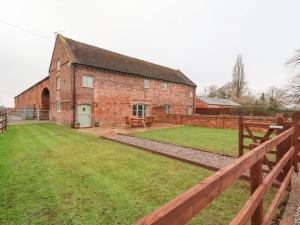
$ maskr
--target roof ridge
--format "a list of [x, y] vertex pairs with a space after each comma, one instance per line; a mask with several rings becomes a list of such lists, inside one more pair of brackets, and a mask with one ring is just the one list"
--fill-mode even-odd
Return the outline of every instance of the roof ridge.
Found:
[[72, 55], [73, 63], [84, 65], [120, 72], [146, 77], [177, 83], [190, 86], [196, 87], [196, 84], [191, 81], [188, 77], [179, 70], [140, 59], [120, 53], [112, 51], [89, 44], [85, 43], [60, 35], [60, 36], [64, 43], [65, 47], [69, 50]]
[[141, 59], [131, 56], [126, 55], [118, 52], [116, 52], [103, 48], [93, 45], [79, 41], [75, 40], [71, 38], [70, 38], [60, 35], [66, 39], [68, 39], [75, 42], [82, 44], [87, 45], [91, 47], [96, 48], [109, 52], [113, 54], [117, 54], [118, 55], [123, 56], [136, 60], [143, 62], [144, 62], [154, 65], [162, 67], [169, 69], [171, 69], [175, 71], [179, 71], [182, 72], [178, 69], [175, 69], [171, 67], [166, 66], [155, 63], [145, 60]]

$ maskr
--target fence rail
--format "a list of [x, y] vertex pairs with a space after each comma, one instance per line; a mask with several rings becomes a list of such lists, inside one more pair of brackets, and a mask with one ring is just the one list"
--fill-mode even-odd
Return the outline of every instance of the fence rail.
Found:
[[8, 110], [7, 113], [8, 122], [13, 122], [27, 120], [49, 120], [49, 110], [41, 110], [23, 109], [15, 109], [11, 110]]
[[[165, 224], [172, 225], [181, 225], [185, 224], [222, 193], [227, 188], [239, 179], [245, 172], [250, 170], [250, 176], [251, 196], [244, 206], [231, 222], [230, 225], [239, 225], [246, 224], [251, 218], [251, 225], [257, 225], [262, 224], [266, 225], [270, 223], [283, 194], [286, 190], [290, 183], [293, 172], [297, 170], [298, 155], [299, 151], [298, 145], [299, 131], [299, 126], [298, 122], [293, 122], [293, 126], [281, 132], [275, 137], [257, 145], [251, 145], [250, 150], [232, 163], [201, 182], [187, 191], [180, 195], [152, 213], [139, 220], [135, 225], [161, 225]], [[278, 156], [278, 160], [276, 164], [263, 180], [263, 157], [275, 148], [279, 152]], [[281, 184], [266, 214], [263, 214], [263, 199], [266, 192], [275, 180], [280, 181]]]
[[3, 132], [7, 130], [7, 112], [5, 111], [0, 111], [0, 133], [5, 133]]

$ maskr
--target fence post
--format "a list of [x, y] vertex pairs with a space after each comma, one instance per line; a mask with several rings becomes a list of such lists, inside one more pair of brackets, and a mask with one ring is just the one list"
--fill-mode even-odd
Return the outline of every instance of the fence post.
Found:
[[7, 109], [4, 115], [4, 120], [5, 120], [4, 124], [5, 122], [4, 127], [4, 131], [8, 130], [7, 129], [7, 125], [8, 121], [7, 122], [8, 119], [7, 114], [8, 116], [8, 112]]
[[[285, 140], [276, 147], [276, 162], [279, 162], [280, 160], [290, 148], [292, 143], [293, 135], [292, 137]], [[276, 116], [276, 121], [277, 125], [283, 126], [283, 129], [277, 130], [277, 135], [283, 132], [289, 128], [289, 127], [288, 123], [285, 123], [285, 120], [280, 114]], [[277, 179], [278, 181], [283, 182], [284, 179], [289, 170], [292, 165], [292, 160], [290, 160], [284, 167], [281, 173], [278, 175]]]
[[0, 128], [2, 134], [4, 131], [4, 125], [3, 114], [0, 110], [0, 126], [1, 124]]
[[37, 119], [39, 122], [40, 118], [40, 109], [38, 108], [36, 109], [37, 115]]
[[243, 116], [241, 115], [240, 114], [238, 119], [239, 135], [239, 157], [243, 155], [243, 144], [244, 146], [243, 139]]
[[[263, 180], [263, 172], [262, 168], [263, 164], [263, 160], [261, 158], [258, 162], [253, 165], [250, 169], [250, 183], [251, 193], [252, 195], [261, 184], [262, 184]], [[263, 200], [262, 200], [254, 212], [251, 218], [251, 225], [259, 225], [262, 223], [263, 217]], [[249, 145], [249, 150], [251, 150], [257, 146], [253, 143]]]
[[298, 165], [299, 157], [298, 159], [299, 149], [299, 141], [298, 139], [300, 135], [300, 124], [299, 126], [300, 118], [300, 112], [294, 112], [292, 116], [292, 125], [295, 129], [295, 131], [293, 135], [292, 136], [291, 142], [291, 146], [295, 148], [294, 153], [292, 160], [292, 163], [294, 167], [294, 171], [297, 172], [299, 172]]

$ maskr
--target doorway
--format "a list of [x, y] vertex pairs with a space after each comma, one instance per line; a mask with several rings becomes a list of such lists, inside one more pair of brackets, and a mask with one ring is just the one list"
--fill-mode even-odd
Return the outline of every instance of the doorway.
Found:
[[89, 105], [79, 105], [77, 108], [77, 120], [79, 121], [80, 125], [80, 127], [91, 127], [91, 106]]

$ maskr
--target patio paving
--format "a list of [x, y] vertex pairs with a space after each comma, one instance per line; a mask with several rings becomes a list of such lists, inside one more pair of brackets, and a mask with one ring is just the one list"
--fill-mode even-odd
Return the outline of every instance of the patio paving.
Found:
[[135, 132], [142, 132], [154, 130], [171, 128], [175, 127], [184, 126], [182, 125], [171, 124], [161, 123], [156, 123], [153, 126], [149, 127], [141, 127], [135, 128], [127, 127], [124, 125], [119, 125], [103, 127], [83, 128], [79, 129], [80, 132], [88, 133], [94, 135], [99, 136], [103, 136], [105, 137], [117, 134], [129, 134]]

